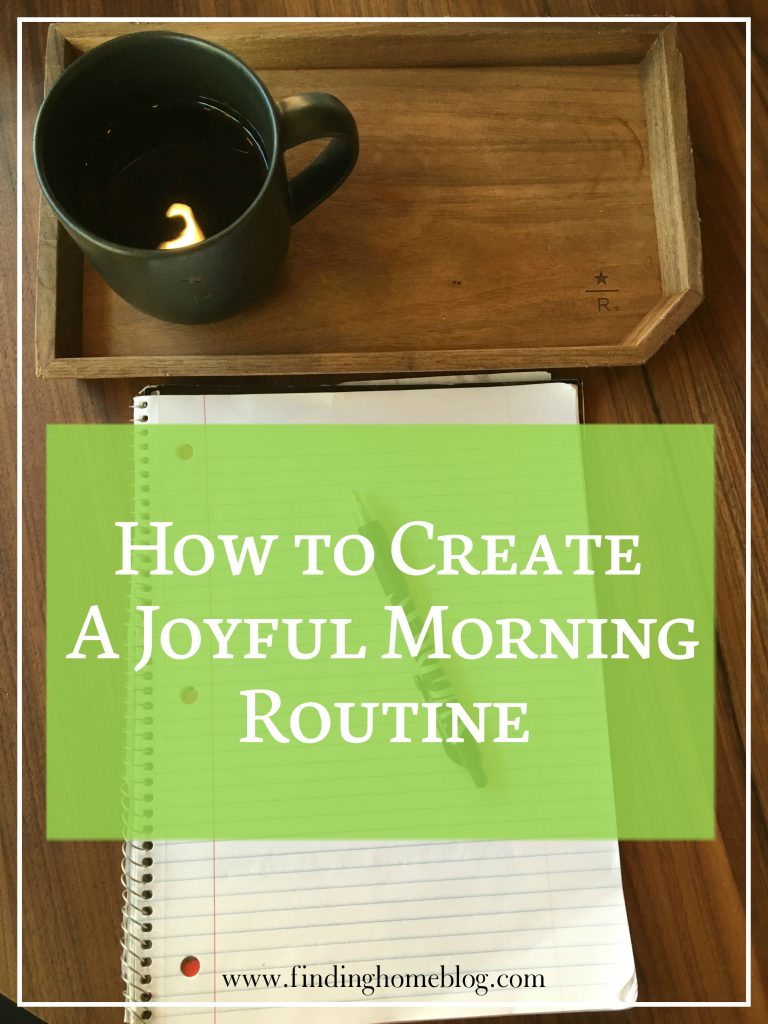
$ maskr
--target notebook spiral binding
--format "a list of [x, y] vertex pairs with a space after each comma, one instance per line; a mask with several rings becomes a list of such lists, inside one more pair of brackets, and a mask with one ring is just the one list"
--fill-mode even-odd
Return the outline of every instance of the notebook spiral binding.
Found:
[[[140, 677], [127, 680], [125, 696], [127, 708], [123, 755], [124, 775], [122, 782], [122, 814], [124, 830], [125, 839], [121, 866], [123, 907], [122, 911], [121, 972], [124, 983], [124, 995], [127, 1003], [150, 1003], [152, 996], [152, 914], [153, 854], [151, 792], [153, 763], [153, 674], [150, 660]], [[139, 534], [148, 531], [149, 483], [148, 430], [139, 428], [134, 446], [134, 505]], [[129, 1024], [151, 1020], [153, 1010], [148, 1006], [126, 1006], [124, 1020]], [[141, 595], [144, 604], [151, 587], [145, 568], [135, 577], [134, 592]], [[133, 401], [133, 422], [139, 425], [148, 421], [146, 399], [138, 398]], [[129, 650], [141, 649], [138, 636], [128, 635]], [[143, 556], [144, 563], [150, 556]]]

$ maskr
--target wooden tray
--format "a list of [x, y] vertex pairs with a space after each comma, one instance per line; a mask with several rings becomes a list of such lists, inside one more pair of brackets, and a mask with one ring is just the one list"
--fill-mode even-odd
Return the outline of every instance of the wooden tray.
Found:
[[276, 98], [307, 90], [332, 91], [350, 107], [359, 123], [361, 155], [353, 175], [333, 197], [296, 227], [280, 287], [264, 304], [228, 321], [206, 326], [172, 325], [150, 318], [121, 300], [90, 268], [43, 201], [40, 225], [36, 341], [38, 374], [48, 378], [386, 372], [642, 363], [674, 332], [702, 299], [700, 242], [682, 67], [673, 27], [551, 24], [263, 24], [127, 25], [84, 23], [51, 26], [46, 59], [47, 85], [80, 53], [119, 33], [163, 26], [209, 38], [234, 51], [259, 73]]

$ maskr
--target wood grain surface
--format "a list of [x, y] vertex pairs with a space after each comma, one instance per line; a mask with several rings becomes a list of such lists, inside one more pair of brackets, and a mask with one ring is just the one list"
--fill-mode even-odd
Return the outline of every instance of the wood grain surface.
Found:
[[[137, 376], [391, 372], [510, 367], [633, 364], [645, 361], [700, 303], [702, 295], [700, 238], [682, 66], [674, 25], [651, 35], [622, 26], [602, 25], [591, 43], [582, 25], [526, 26], [453, 23], [421, 26], [414, 40], [401, 25], [324, 25], [314, 38], [311, 25], [264, 25], [236, 33], [210, 25], [205, 34], [251, 64], [275, 98], [320, 90], [337, 96], [353, 111], [363, 142], [355, 171], [341, 189], [292, 232], [290, 253], [278, 286], [267, 301], [219, 324], [166, 324], [140, 312], [116, 294], [73, 246], [46, 203], [40, 213], [36, 343], [38, 372], [45, 378]], [[54, 25], [47, 36], [46, 83], [56, 79], [64, 62], [111, 35], [109, 24], [80, 29]], [[604, 63], [572, 62], [577, 40]], [[637, 35], [647, 46], [640, 60], [624, 56]]]
[[[642, 1000], [726, 1001], [744, 999], [745, 949], [745, 570], [745, 268], [744, 31], [740, 26], [686, 25], [678, 32], [685, 65], [708, 298], [678, 332], [644, 367], [584, 371], [587, 418], [593, 422], [714, 422], [717, 429], [717, 705], [718, 827], [716, 840], [708, 843], [625, 843], [622, 848], [626, 894]], [[35, 380], [33, 342], [35, 250], [39, 196], [25, 137], [22, 173], [23, 217], [24, 511], [23, 519], [24, 713], [24, 995], [27, 1000], [119, 1000], [119, 850], [117, 844], [46, 843], [44, 839], [44, 429], [47, 422], [126, 422], [131, 395], [148, 379], [85, 383]], [[49, 15], [43, 3], [5, 4], [0, 99], [3, 126], [0, 185], [0, 230], [6, 258], [0, 280], [5, 382], [0, 434], [8, 470], [1, 500], [0, 562], [5, 582], [0, 634], [3, 655], [1, 777], [0, 988], [12, 995], [15, 987], [14, 858], [13, 626], [14, 498], [10, 474], [14, 442], [13, 259], [13, 14]], [[498, 2], [342, 3], [298, 2], [289, 6], [268, 0], [257, 7], [260, 15], [613, 15], [639, 14], [730, 15], [750, 13], [747, 6], [722, 0], [704, 5], [685, 0], [672, 4], [643, 0], [509, 4]], [[754, 472], [755, 476], [754, 598], [756, 610], [765, 610], [768, 551], [764, 518], [767, 447], [765, 432], [766, 363], [764, 326], [768, 308], [767, 221], [762, 189], [755, 196]], [[765, 688], [768, 669], [765, 634], [759, 618], [753, 634], [755, 759], [753, 765], [754, 934], [764, 953], [768, 929], [765, 814], [768, 785]], [[636, 1008], [627, 1014], [631, 1024], [768, 1020], [765, 957], [753, 956], [753, 1008]], [[74, 20], [79, 16], [253, 14], [252, 4], [238, 3], [64, 1], [56, 9]], [[25, 104], [33, 112], [41, 97], [45, 27], [29, 26], [24, 30]], [[120, 1010], [60, 1008], [36, 1011], [55, 1024], [121, 1021]], [[766, 76], [764, 32], [755, 29], [754, 123], [765, 125]], [[582, 1024], [615, 1021], [609, 1014], [575, 1014], [551, 1019]], [[766, 156], [761, 132], [755, 135], [755, 170], [764, 171]]]

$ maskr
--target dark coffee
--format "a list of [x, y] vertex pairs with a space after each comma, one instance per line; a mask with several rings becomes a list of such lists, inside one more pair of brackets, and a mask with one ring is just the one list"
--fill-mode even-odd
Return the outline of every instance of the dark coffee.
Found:
[[207, 99], [187, 101], [167, 101], [137, 109], [108, 124], [86, 149], [80, 181], [78, 216], [86, 229], [112, 242], [143, 249], [178, 248], [217, 234], [238, 218], [255, 199], [267, 177], [268, 163], [262, 143], [255, 130], [230, 111]]
[[[51, 86], [37, 117], [32, 148], [36, 170], [43, 192], [63, 227], [94, 268], [120, 296], [146, 314], [180, 324], [210, 323], [240, 313], [273, 291], [288, 251], [291, 229], [335, 191], [354, 167], [358, 152], [358, 135], [353, 117], [340, 100], [320, 91], [275, 100], [252, 69], [228, 51], [189, 34], [150, 30], [122, 34], [88, 50], [69, 65]], [[163, 253], [155, 247], [187, 230], [184, 218], [166, 216], [175, 203], [187, 206], [207, 236], [205, 241]], [[309, 163], [289, 178], [284, 152], [317, 139], [328, 141]], [[311, 259], [296, 275], [314, 272]]]

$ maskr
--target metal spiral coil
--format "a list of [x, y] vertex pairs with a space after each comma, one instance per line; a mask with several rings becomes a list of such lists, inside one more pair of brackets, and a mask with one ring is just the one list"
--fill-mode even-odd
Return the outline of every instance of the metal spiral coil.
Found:
[[[152, 811], [147, 805], [151, 798], [154, 747], [153, 722], [153, 673], [149, 664], [137, 681], [127, 681], [125, 691], [125, 727], [123, 741], [123, 775], [121, 789], [121, 800], [124, 835], [134, 837], [124, 842], [121, 870], [123, 904], [122, 911], [121, 969], [126, 1003], [150, 1003], [152, 998], [152, 907], [154, 871]], [[134, 448], [134, 502], [140, 530], [147, 528], [141, 522], [149, 505], [147, 430], [139, 430]], [[125, 1024], [136, 1024], [151, 1020], [152, 1010], [148, 1007], [125, 1006]], [[148, 423], [147, 401], [140, 398], [133, 402], [134, 423]], [[134, 590], [144, 596], [152, 589], [141, 573], [134, 581]], [[128, 635], [128, 648], [132, 653], [138, 645], [137, 637]], [[137, 798], [136, 789], [142, 786], [143, 794]]]
[[[153, 843], [149, 841], [140, 842], [126, 841], [124, 845], [121, 871], [123, 891], [121, 975], [125, 984], [124, 994], [127, 1002], [150, 1002], [152, 997], [152, 916], [153, 849]], [[151, 1008], [126, 1007], [126, 1022], [149, 1021], [152, 1016]]]

